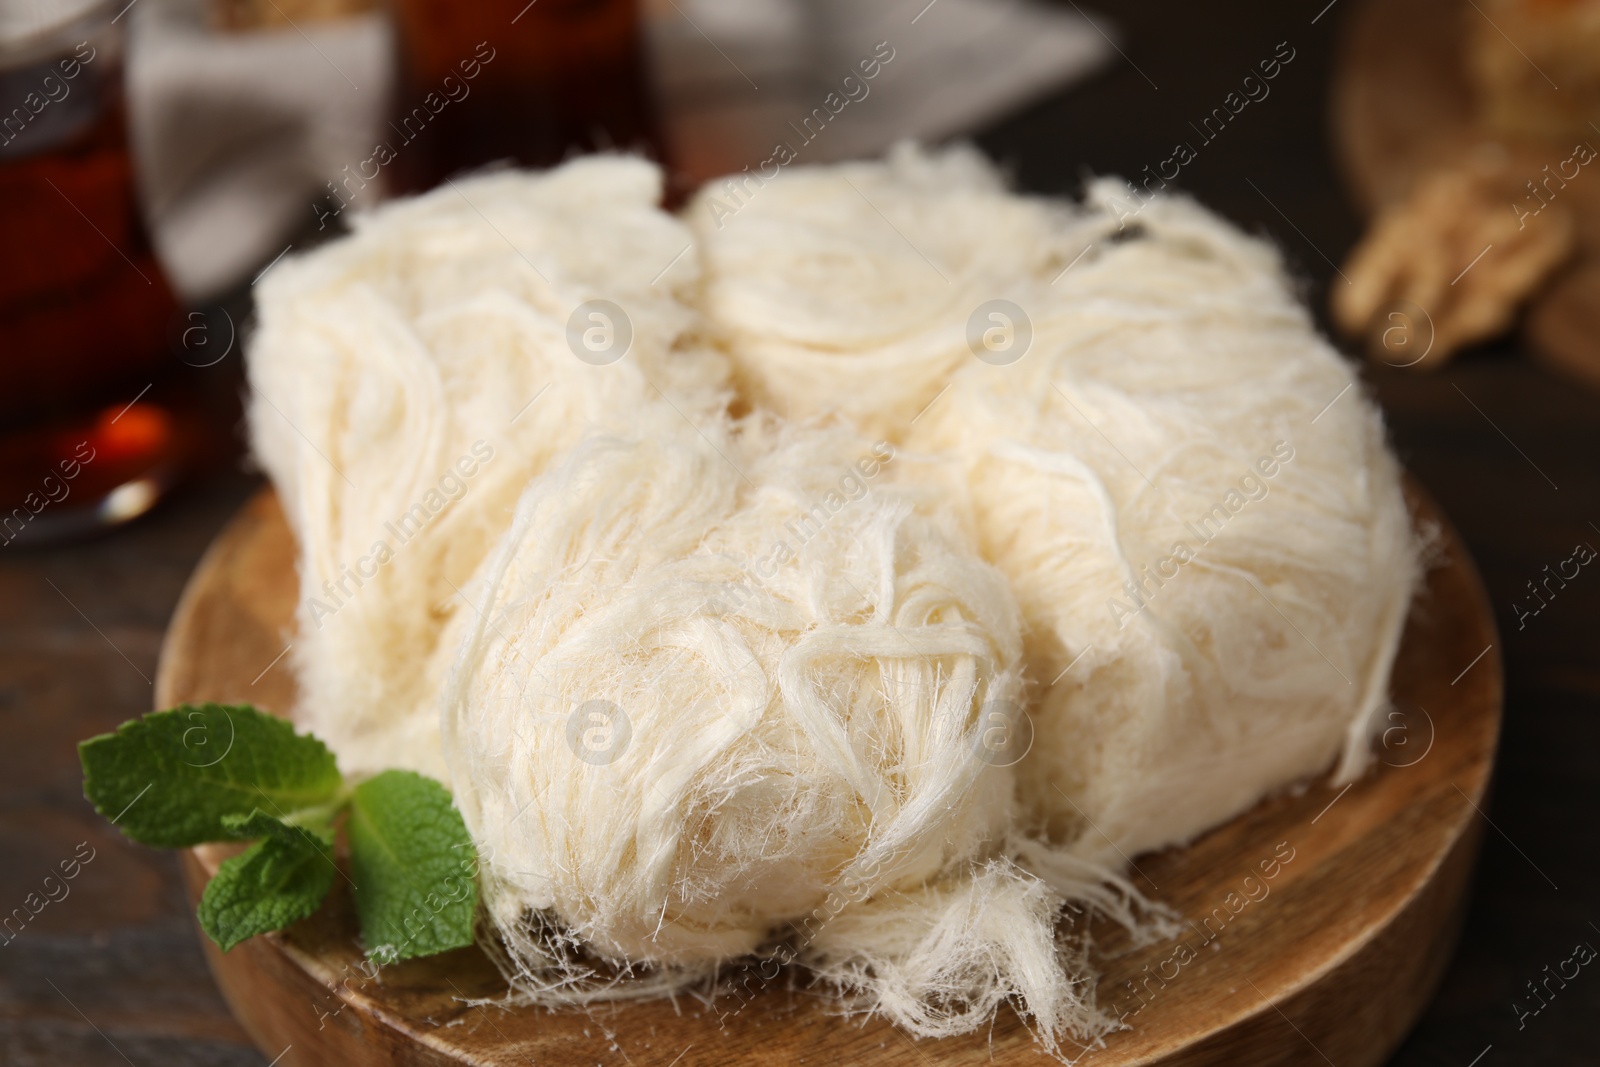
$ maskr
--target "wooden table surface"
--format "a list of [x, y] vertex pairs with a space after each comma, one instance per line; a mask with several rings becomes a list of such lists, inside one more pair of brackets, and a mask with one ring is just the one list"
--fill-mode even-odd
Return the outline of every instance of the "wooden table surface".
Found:
[[[1536, 1008], [1525, 983], [1545, 980], [1581, 941], [1600, 946], [1600, 870], [1594, 828], [1600, 809], [1600, 574], [1585, 570], [1521, 628], [1513, 608], [1529, 582], [1571, 555], [1577, 542], [1600, 543], [1600, 396], [1535, 368], [1508, 344], [1468, 355], [1435, 376], [1380, 369], [1367, 374], [1406, 464], [1456, 522], [1480, 564], [1497, 612], [1508, 684], [1502, 758], [1466, 933], [1438, 996], [1394, 1065], [1600, 1064], [1600, 973], [1549, 984], [1543, 1009], [1519, 1020], [1515, 1004]], [[0, 548], [0, 913], [19, 906], [61, 859], [92, 853], [64, 899], [50, 903], [0, 950], [0, 1063], [8, 1065], [259, 1065], [267, 1062], [228, 1015], [205, 968], [173, 856], [125, 843], [83, 800], [74, 742], [148, 710], [159, 641], [180, 589], [207, 542], [259, 482], [234, 472], [199, 481], [134, 526], [88, 544], [28, 552]], [[1086, 172], [1138, 172], [1167, 158], [1177, 140], [1199, 141], [1191, 127], [1283, 42], [1295, 52], [1264, 100], [1250, 105], [1181, 172], [1181, 186], [1282, 247], [1318, 307], [1358, 229], [1327, 147], [1325, 90], [1345, 0], [1289, 4], [1117, 5], [1123, 58], [1086, 87], [1050, 99], [985, 132], [979, 143], [1010, 166], [1024, 189], [1072, 192]]]

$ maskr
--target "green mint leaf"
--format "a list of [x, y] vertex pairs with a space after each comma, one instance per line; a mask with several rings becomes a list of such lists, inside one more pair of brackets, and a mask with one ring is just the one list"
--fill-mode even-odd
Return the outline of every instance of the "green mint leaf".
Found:
[[447, 790], [436, 781], [410, 771], [386, 771], [358, 785], [353, 792], [347, 829], [356, 907], [368, 956], [381, 963], [437, 953], [470, 944], [477, 898], [475, 849]]
[[245, 852], [224, 862], [204, 890], [197, 914], [202, 929], [225, 951], [254, 935], [282, 929], [316, 911], [331, 888], [336, 871], [326, 846], [315, 836], [291, 831], [287, 834], [267, 836]]
[[331, 752], [314, 737], [296, 734], [291, 723], [246, 705], [209, 704], [180, 706], [125, 723], [114, 732], [80, 742], [85, 797], [131, 839], [158, 847], [181, 847], [238, 837], [221, 821], [225, 815], [248, 816], [258, 808], [281, 816], [332, 802], [343, 783]]
[[331, 820], [331, 809], [319, 809], [311, 809], [313, 817], [297, 822], [290, 822], [256, 808], [248, 815], [229, 814], [221, 817], [221, 823], [232, 839], [249, 840], [272, 837], [294, 841], [309, 834], [325, 848], [331, 848], [334, 840], [334, 832]]

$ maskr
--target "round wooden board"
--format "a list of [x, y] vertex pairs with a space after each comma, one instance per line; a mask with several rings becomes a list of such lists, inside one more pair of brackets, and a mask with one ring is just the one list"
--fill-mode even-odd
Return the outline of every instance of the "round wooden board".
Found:
[[[1362, 0], [1348, 18], [1331, 86], [1332, 130], [1346, 186], [1367, 217], [1404, 197], [1418, 178], [1430, 170], [1464, 157], [1482, 137], [1475, 129], [1474, 91], [1464, 65], [1467, 19], [1487, 18], [1463, 0]], [[1600, 177], [1582, 173], [1558, 194], [1577, 220], [1578, 251], [1575, 259], [1530, 304], [1522, 327], [1533, 354], [1548, 366], [1600, 389], [1600, 204]], [[1571, 153], [1571, 146], [1551, 147], [1544, 162], [1554, 167]], [[1539, 164], [1533, 164], [1526, 178], [1540, 179]], [[1589, 144], [1600, 146], [1600, 137], [1589, 137]]]
[[[1500, 723], [1501, 667], [1486, 595], [1459, 539], [1427, 500], [1416, 494], [1412, 503], [1421, 520], [1443, 525], [1442, 555], [1413, 611], [1393, 681], [1398, 706], [1406, 710], [1387, 734], [1375, 769], [1342, 793], [1319, 781], [1298, 794], [1273, 797], [1186, 847], [1137, 858], [1151, 895], [1175, 907], [1194, 927], [1178, 939], [1133, 950], [1109, 935], [1098, 946], [1100, 1003], [1125, 1017], [1127, 1027], [1081, 1058], [1094, 1065], [1303, 1064], [1378, 1065], [1392, 1052], [1421, 1011], [1445, 968], [1463, 913]], [[802, 973], [786, 972], [767, 987], [705, 1003], [690, 997], [604, 1006], [586, 1012], [470, 1006], [464, 1000], [503, 993], [504, 982], [477, 948], [390, 966], [370, 980], [363, 972], [350, 896], [339, 881], [327, 907], [283, 933], [255, 938], [224, 954], [205, 940], [209, 962], [232, 1009], [266, 1055], [280, 1066], [616, 1064], [635, 1067], [802, 1063], [907, 1065], [1048, 1062], [1016, 1016], [1004, 1009], [989, 1030], [965, 1038], [915, 1041], [883, 1020], [840, 1019]], [[292, 715], [296, 692], [286, 656], [296, 593], [293, 544], [275, 496], [266, 490], [247, 505], [208, 551], [185, 591], [166, 638], [156, 688], [158, 707], [193, 701], [249, 702]], [[184, 854], [189, 887], [195, 898], [226, 852], [206, 846]]]

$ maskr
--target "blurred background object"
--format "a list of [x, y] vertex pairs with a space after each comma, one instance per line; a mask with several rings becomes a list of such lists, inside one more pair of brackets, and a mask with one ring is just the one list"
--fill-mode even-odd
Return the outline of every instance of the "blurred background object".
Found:
[[432, 187], [455, 173], [497, 163], [547, 167], [578, 151], [636, 151], [667, 163], [672, 200], [714, 175], [762, 165], [783, 144], [788, 161], [818, 162], [879, 153], [899, 138], [935, 139], [963, 132], [1097, 69], [1113, 54], [1113, 31], [1078, 13], [1032, 0], [941, 0], [937, 19], [926, 0], [860, 6], [838, 0], [394, 0], [386, 6], [371, 0], [0, 0], [0, 97], [9, 102], [0, 143], [1, 338], [7, 355], [0, 384], [0, 513], [11, 517], [0, 541], [26, 543], [93, 530], [140, 514], [198, 463], [232, 462], [237, 411], [239, 331], [249, 317], [248, 285], [288, 251], [343, 232], [343, 212]]
[[0, 544], [31, 543], [127, 520], [147, 510], [183, 467], [186, 428], [144, 396], [167, 364], [169, 331], [179, 310], [141, 221], [126, 130], [122, 30], [107, 3], [69, 2], [46, 5], [8, 1], [0, 7], [0, 353]]
[[[321, 205], [341, 172], [369, 156], [388, 109], [393, 83], [392, 38], [387, 17], [351, 3], [207, 2], [200, 0], [142, 0], [130, 10], [129, 88], [133, 130], [145, 202], [160, 256], [179, 293], [188, 301], [214, 300], [245, 281], [317, 220], [313, 207]], [[375, 191], [345, 192], [361, 204], [376, 202]]]
[[1115, 54], [1111, 24], [1038, 0], [937, 0], [939, 17], [918, 17], [927, 0], [864, 5], [828, 0], [393, 0], [392, 10], [373, 9], [363, 0], [140, 0], [133, 10], [129, 71], [135, 145], [156, 246], [178, 292], [190, 301], [214, 299], [241, 283], [289, 245], [340, 233], [339, 216], [396, 193], [423, 191], [454, 173], [501, 161], [547, 167], [580, 150], [638, 151], [667, 163], [677, 194], [713, 177], [760, 165], [783, 142], [808, 163], [877, 154], [902, 138], [938, 139], [967, 131], [1099, 69]]
[[1115, 28], [1101, 15], [1094, 22], [1073, 8], [1029, 0], [934, 0], [881, 0], [868, 4], [847, 0], [656, 0], [650, 6], [649, 32], [668, 138], [678, 170], [691, 184], [758, 166], [785, 143], [807, 164], [878, 155], [899, 139], [937, 140], [972, 131], [1032, 100], [1089, 76], [1115, 57]]
[[1371, 356], [1392, 366], [1435, 368], [1469, 346], [1493, 339], [1523, 320], [1535, 355], [1567, 374], [1600, 388], [1600, 176], [1593, 175], [1600, 133], [1600, 0], [1390, 0], [1369, 0], [1354, 13], [1335, 82], [1335, 126], [1349, 181], [1374, 220], [1345, 265], [1344, 280], [1330, 295], [1334, 321], [1349, 337], [1364, 338]]
[[318, 22], [362, 14], [373, 9], [376, 0], [211, 0], [207, 14], [212, 24], [220, 30], [243, 31], [270, 28], [287, 28], [302, 22]]
[[1466, 24], [1466, 63], [1477, 92], [1481, 117], [1490, 130], [1509, 137], [1531, 137], [1563, 145], [1572, 139], [1587, 139], [1595, 132], [1591, 124], [1600, 105], [1600, 4], [1592, 0], [1482, 0], [1482, 9], [1461, 15]]
[[55, 22], [28, 22], [8, 12], [0, 45], [0, 106], [5, 107], [0, 142], [0, 306], [0, 335], [7, 353], [0, 399], [0, 418], [12, 420], [58, 403], [69, 405], [153, 370], [164, 350], [167, 321], [174, 305], [140, 220], [125, 130], [121, 35], [105, 4], [79, 4], [56, 9], [68, 16]]
[[421, 192], [454, 173], [503, 160], [534, 167], [552, 166], [576, 151], [624, 150], [662, 159], [663, 153], [647, 79], [639, 5], [632, 0], [395, 0], [399, 63], [398, 90], [391, 120], [381, 133], [393, 150], [396, 191]]

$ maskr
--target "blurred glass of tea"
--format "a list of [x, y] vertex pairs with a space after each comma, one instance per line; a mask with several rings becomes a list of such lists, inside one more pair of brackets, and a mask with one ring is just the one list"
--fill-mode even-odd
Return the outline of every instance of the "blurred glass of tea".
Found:
[[138, 398], [168, 359], [170, 330], [179, 311], [141, 221], [126, 131], [122, 62], [124, 40], [115, 5], [84, 0], [0, 0], [0, 546], [51, 539], [62, 533], [119, 521], [145, 510], [162, 490], [174, 442], [166, 413]]
[[396, 192], [427, 190], [455, 172], [503, 160], [527, 166], [553, 166], [575, 151], [632, 150], [662, 159], [658, 126], [648, 91], [638, 0], [394, 0], [400, 64], [396, 98], [389, 130]]

